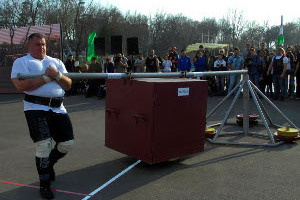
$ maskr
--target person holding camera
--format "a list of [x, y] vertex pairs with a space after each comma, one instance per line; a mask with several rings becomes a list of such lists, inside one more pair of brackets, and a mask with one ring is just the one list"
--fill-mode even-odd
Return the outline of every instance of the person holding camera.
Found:
[[[223, 59], [223, 55], [219, 53], [218, 58], [214, 63], [214, 71], [226, 71], [227, 69], [226, 65], [226, 61]], [[223, 76], [217, 76], [216, 79], [217, 95], [223, 95], [224, 93], [225, 77]]]

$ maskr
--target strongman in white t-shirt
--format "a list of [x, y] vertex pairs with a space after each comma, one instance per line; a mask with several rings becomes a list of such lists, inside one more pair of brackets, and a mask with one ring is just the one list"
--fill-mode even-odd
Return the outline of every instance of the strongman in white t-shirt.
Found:
[[[72, 125], [63, 103], [64, 90], [70, 89], [72, 80], [61, 73], [67, 73], [64, 65], [60, 60], [46, 56], [46, 46], [45, 37], [39, 33], [35, 33], [29, 36], [28, 43], [29, 54], [23, 57], [16, 59], [13, 65], [11, 75], [12, 81], [17, 89], [25, 93], [24, 106], [24, 110], [31, 138], [36, 145], [36, 165], [40, 181], [40, 194], [43, 199], [53, 199], [54, 197], [50, 188], [51, 182], [55, 180], [55, 175], [53, 167], [56, 162], [67, 154], [72, 148], [74, 144], [74, 139]], [[40, 77], [21, 80], [17, 78], [17, 73], [40, 73], [45, 74]], [[52, 139], [57, 143], [53, 149], [51, 143]]]

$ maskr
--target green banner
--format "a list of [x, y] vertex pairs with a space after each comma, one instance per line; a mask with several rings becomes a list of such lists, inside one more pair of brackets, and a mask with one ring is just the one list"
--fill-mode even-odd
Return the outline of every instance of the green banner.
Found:
[[94, 41], [94, 38], [97, 37], [96, 30], [90, 34], [88, 38], [88, 48], [87, 61], [90, 62], [91, 62], [91, 58], [94, 57], [95, 57]]

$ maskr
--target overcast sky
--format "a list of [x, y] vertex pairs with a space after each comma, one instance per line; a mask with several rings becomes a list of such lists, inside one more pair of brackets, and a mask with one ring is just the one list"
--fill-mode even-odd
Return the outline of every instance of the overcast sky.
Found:
[[153, 15], [158, 11], [162, 11], [166, 13], [177, 14], [181, 13], [185, 16], [192, 18], [192, 19], [201, 21], [204, 18], [210, 18], [214, 17], [218, 20], [224, 16], [226, 17], [229, 10], [239, 9], [237, 11], [243, 11], [243, 15], [249, 22], [254, 20], [263, 25], [265, 21], [269, 21], [269, 25], [280, 25], [281, 15], [283, 15], [284, 24], [285, 23], [300, 19], [300, 4], [299, 0], [286, 1], [270, 0], [251, 0], [247, 1], [243, 0], [180, 0], [182, 1], [174, 0], [104, 0], [94, 0], [94, 2], [99, 2], [103, 5], [114, 5], [119, 8], [123, 13], [129, 10], [133, 12], [136, 11], [139, 13], [147, 15]]

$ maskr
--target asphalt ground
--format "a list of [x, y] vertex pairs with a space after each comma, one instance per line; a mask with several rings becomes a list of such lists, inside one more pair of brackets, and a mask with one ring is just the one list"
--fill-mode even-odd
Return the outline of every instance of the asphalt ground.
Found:
[[[152, 200], [180, 200], [184, 199], [195, 200], [203, 199], [212, 200], [227, 199], [248, 200], [252, 199], [293, 200], [300, 199], [300, 150], [299, 143], [287, 143], [277, 147], [266, 147], [215, 145], [206, 142], [205, 151], [197, 154], [187, 156], [174, 161], [170, 161], [152, 165], [141, 163], [102, 190], [90, 199], [108, 200], [112, 199], [123, 200], [141, 199]], [[99, 100], [94, 97], [88, 99], [81, 95], [66, 97], [65, 105], [72, 121], [76, 140], [75, 148], [55, 166], [57, 177], [51, 188], [79, 193], [88, 194], [134, 163], [136, 159], [104, 147], [105, 129], [105, 100]], [[30, 138], [23, 111], [22, 95], [18, 94], [13, 95], [0, 94], [0, 115], [1, 119], [0, 142], [0, 181], [19, 183], [37, 186], [39, 184], [34, 162], [35, 148]], [[40, 199], [38, 189], [12, 185], [0, 182], [0, 200], [25, 200]], [[300, 101], [290, 99], [283, 102], [275, 101], [275, 104], [300, 128]], [[244, 136], [237, 136], [223, 139], [233, 141], [270, 142], [261, 138]], [[85, 196], [54, 192], [56, 200], [80, 200]], [[230, 104], [228, 101], [210, 120], [210, 124], [220, 122]], [[272, 119], [280, 125], [286, 125], [286, 121], [273, 109], [268, 105], [266, 105]], [[234, 116], [241, 113], [242, 107], [242, 97], [237, 103], [228, 121], [235, 121]], [[207, 110], [210, 111], [223, 97], [209, 97]], [[238, 125], [224, 127], [223, 131], [242, 130]], [[266, 132], [265, 128], [260, 125], [250, 129], [259, 132]], [[251, 113], [258, 113], [251, 99], [250, 100]]]

